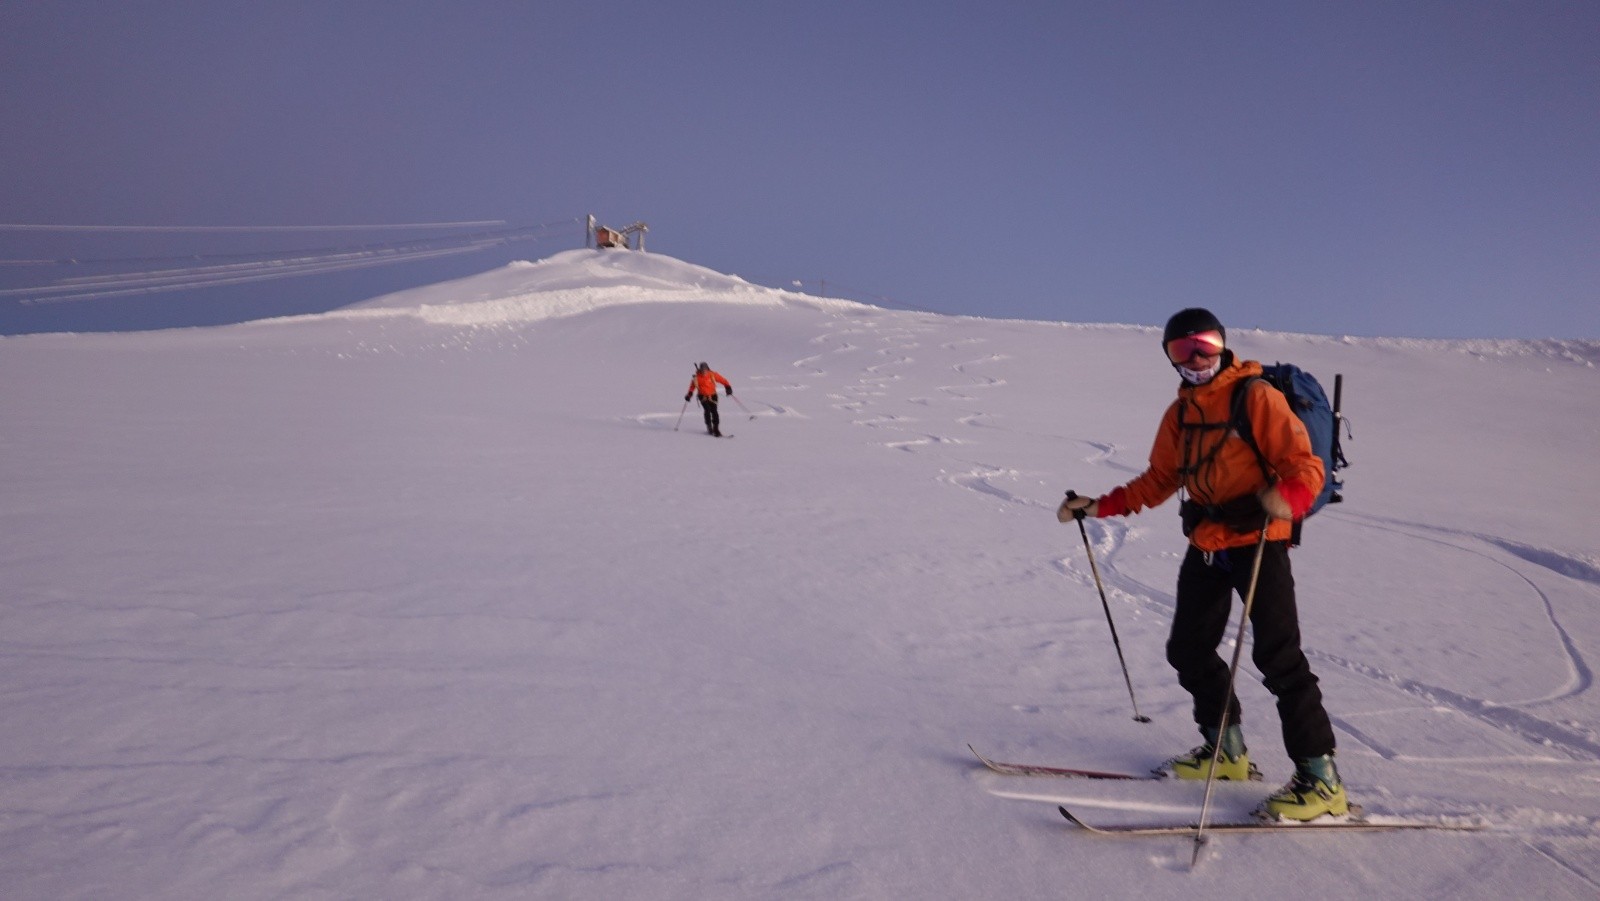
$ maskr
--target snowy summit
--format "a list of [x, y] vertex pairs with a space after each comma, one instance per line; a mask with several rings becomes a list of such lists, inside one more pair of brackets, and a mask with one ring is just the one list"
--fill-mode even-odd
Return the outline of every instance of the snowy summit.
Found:
[[[1426, 341], [1281, 334], [1230, 322], [1229, 342], [1239, 356], [1345, 376], [1346, 500], [1313, 516], [1293, 557], [1304, 640], [1335, 723], [1340, 772], [1367, 816], [1484, 825], [1479, 832], [1216, 834], [1195, 869], [1186, 837], [1104, 838], [1065, 822], [1059, 804], [1098, 824], [1195, 821], [1200, 785], [1005, 776], [982, 768], [967, 746], [999, 759], [1139, 773], [1199, 742], [1187, 699], [1162, 656], [1183, 540], [1173, 502], [1135, 517], [1086, 523], [1145, 724], [1135, 722], [1080, 533], [1053, 515], [1066, 489], [1100, 493], [1139, 472], [1176, 383], [1154, 327], [943, 317], [777, 291], [655, 253], [581, 250], [311, 315], [206, 329], [0, 338], [4, 551], [0, 878], [6, 898], [607, 898], [664, 899], [1190, 897], [1594, 898], [1600, 891], [1600, 538], [1590, 485], [1600, 412], [1596, 342]], [[1246, 737], [1267, 781], [1218, 785], [1210, 822], [1236, 822], [1289, 775], [1272, 702], [1246, 659], [1239, 681]], [[683, 394], [699, 360], [729, 378], [721, 441], [708, 438]]]
[[517, 262], [476, 276], [394, 293], [353, 305], [348, 311], [407, 311], [430, 321], [477, 325], [527, 323], [623, 304], [712, 300], [731, 303], [777, 305], [804, 299], [803, 295], [780, 292], [666, 256], [626, 251], [572, 250], [535, 262]]

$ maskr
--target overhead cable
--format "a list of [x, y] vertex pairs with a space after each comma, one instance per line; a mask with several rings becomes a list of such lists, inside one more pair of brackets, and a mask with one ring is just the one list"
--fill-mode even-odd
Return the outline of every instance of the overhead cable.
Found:
[[337, 248], [263, 253], [195, 255], [90, 261], [74, 260], [60, 261], [71, 264], [98, 263], [146, 264], [203, 260], [231, 260], [235, 262], [75, 277], [47, 286], [0, 290], [0, 296], [23, 296], [22, 304], [44, 304], [221, 286], [296, 276], [319, 275], [348, 270], [424, 260], [479, 251], [517, 241], [541, 240], [558, 234], [578, 219], [398, 242], [364, 244]]

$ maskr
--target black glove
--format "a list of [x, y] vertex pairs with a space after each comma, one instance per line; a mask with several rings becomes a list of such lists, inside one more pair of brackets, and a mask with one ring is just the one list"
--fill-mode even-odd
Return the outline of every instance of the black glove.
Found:
[[729, 386], [726, 386], [726, 396], [733, 397], [733, 390], [730, 384]]
[[689, 402], [692, 396], [692, 392], [685, 395], [684, 400], [685, 403]]

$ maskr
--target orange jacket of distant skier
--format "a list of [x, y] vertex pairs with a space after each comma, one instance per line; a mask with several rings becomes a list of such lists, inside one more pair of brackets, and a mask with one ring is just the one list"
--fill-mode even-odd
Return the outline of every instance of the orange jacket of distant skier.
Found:
[[717, 382], [731, 389], [731, 385], [727, 379], [719, 373], [713, 370], [708, 369], [696, 373], [692, 378], [688, 390], [703, 398], [715, 398], [717, 393]]

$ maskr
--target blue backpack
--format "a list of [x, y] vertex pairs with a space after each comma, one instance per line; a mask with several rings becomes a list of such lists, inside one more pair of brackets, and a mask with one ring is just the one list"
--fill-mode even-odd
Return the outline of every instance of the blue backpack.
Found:
[[[1260, 379], [1283, 393], [1291, 409], [1303, 423], [1309, 435], [1312, 450], [1324, 463], [1324, 481], [1322, 489], [1307, 514], [1307, 518], [1327, 504], [1343, 502], [1341, 470], [1348, 466], [1341, 444], [1341, 422], [1348, 432], [1348, 424], [1340, 412], [1342, 397], [1342, 374], [1335, 375], [1333, 404], [1329, 399], [1315, 376], [1288, 362], [1263, 367], [1263, 375], [1244, 380], [1236, 387], [1232, 402], [1234, 427], [1254, 452], [1264, 476], [1270, 484], [1276, 478], [1256, 441], [1244, 402], [1245, 392], [1251, 383]], [[1302, 520], [1295, 522], [1291, 544], [1300, 544]]]

